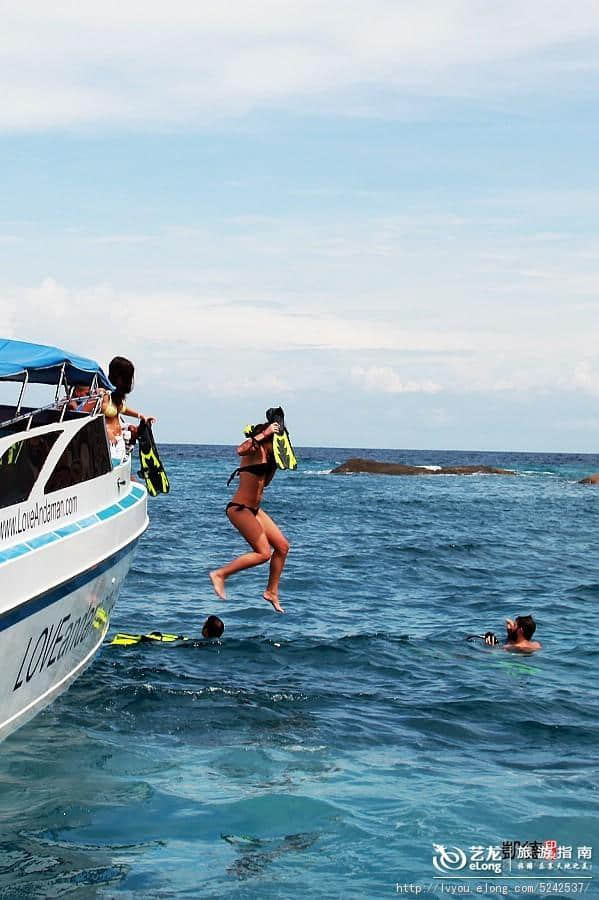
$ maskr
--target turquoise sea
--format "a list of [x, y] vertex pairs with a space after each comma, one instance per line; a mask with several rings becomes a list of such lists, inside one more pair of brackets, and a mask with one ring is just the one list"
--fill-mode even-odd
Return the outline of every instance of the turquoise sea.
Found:
[[[599, 457], [569, 455], [325, 449], [302, 449], [298, 472], [277, 474], [264, 504], [290, 538], [292, 547], [281, 587], [286, 616], [278, 616], [261, 598], [266, 569], [243, 573], [228, 582], [229, 598], [224, 604], [212, 594], [206, 571], [244, 548], [224, 515], [227, 476], [236, 463], [230, 447], [169, 446], [162, 449], [173, 492], [150, 502], [151, 523], [113, 616], [110, 632], [161, 630], [199, 637], [204, 616], [217, 612], [227, 624], [222, 642], [169, 646], [108, 647], [65, 696], [1, 745], [0, 897], [261, 898], [392, 897], [420, 885], [422, 897], [438, 897], [449, 884], [432, 862], [439, 844], [454, 858], [507, 843], [557, 841], [577, 861], [579, 847], [599, 849], [598, 831], [599, 487], [581, 486], [576, 480], [599, 469]], [[483, 463], [517, 469], [518, 476], [398, 477], [329, 474], [331, 467], [355, 455], [427, 465]], [[531, 885], [549, 881], [543, 896], [564, 896], [562, 879], [569, 871], [593, 898], [592, 859], [584, 849], [586, 867], [538, 872], [511, 860], [512, 880], [488, 880], [493, 871], [460, 867], [460, 897], [479, 883], [515, 892], [515, 874]], [[504, 617], [533, 613], [544, 649], [532, 657], [517, 657], [464, 640], [467, 634], [491, 629], [503, 634]]]

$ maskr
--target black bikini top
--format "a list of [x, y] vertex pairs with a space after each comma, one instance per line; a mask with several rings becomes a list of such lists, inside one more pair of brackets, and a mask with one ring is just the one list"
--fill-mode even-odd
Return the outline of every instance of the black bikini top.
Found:
[[267, 476], [276, 471], [276, 464], [274, 460], [271, 462], [267, 462], [247, 465], [247, 466], [236, 468], [231, 474], [226, 485], [228, 486], [235, 477], [243, 472], [246, 472], [258, 476], [256, 477]]

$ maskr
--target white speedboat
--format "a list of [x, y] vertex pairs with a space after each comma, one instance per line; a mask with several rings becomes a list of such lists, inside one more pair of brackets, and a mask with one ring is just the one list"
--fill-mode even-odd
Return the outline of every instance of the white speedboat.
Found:
[[[110, 385], [99, 364], [55, 348], [0, 339], [0, 381], [16, 382], [14, 405], [0, 405], [0, 688], [0, 739], [6, 737], [63, 692], [93, 659], [105, 639], [113, 606], [129, 569], [138, 540], [147, 527], [147, 494], [144, 486], [131, 481], [130, 458], [113, 467], [96, 389]], [[41, 408], [23, 406], [30, 384], [55, 385], [54, 402]], [[74, 386], [89, 386], [91, 412], [78, 412], [72, 398]]]

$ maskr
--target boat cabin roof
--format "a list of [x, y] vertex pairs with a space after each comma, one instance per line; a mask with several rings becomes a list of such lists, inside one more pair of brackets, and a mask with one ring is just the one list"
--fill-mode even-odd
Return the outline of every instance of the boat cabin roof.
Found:
[[55, 385], [64, 379], [70, 385], [80, 384], [90, 386], [95, 379], [99, 386], [111, 389], [112, 386], [99, 364], [95, 361], [56, 347], [0, 338], [0, 380], [21, 381], [25, 379], [30, 383]]

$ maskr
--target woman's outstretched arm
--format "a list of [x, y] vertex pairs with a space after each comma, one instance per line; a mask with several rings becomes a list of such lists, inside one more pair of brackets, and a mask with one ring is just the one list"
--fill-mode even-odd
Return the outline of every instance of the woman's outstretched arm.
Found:
[[254, 437], [250, 437], [237, 447], [236, 451], [238, 455], [243, 456], [248, 455], [256, 450], [256, 445], [261, 443], [270, 436], [275, 433], [279, 433], [280, 429], [278, 423], [271, 423], [265, 430]]

